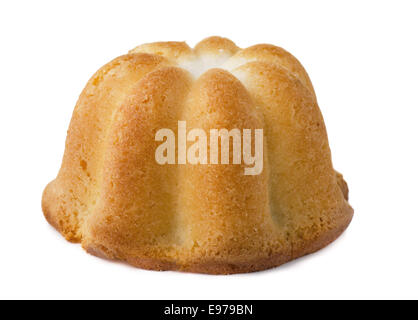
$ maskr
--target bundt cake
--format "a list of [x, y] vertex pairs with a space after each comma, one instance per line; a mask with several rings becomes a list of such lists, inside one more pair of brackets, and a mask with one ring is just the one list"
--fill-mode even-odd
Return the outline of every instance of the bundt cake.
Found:
[[[282, 48], [262, 43], [242, 50], [227, 38], [209, 37], [192, 48], [183, 42], [160, 42], [141, 45], [108, 63], [94, 74], [79, 97], [70, 124], [61, 168], [56, 179], [49, 183], [43, 192], [42, 207], [46, 219], [69, 241], [80, 242], [85, 250], [93, 255], [125, 261], [137, 267], [156, 270], [173, 270], [217, 274], [250, 272], [274, 267], [322, 248], [338, 237], [350, 223], [353, 211], [348, 202], [348, 188], [342, 176], [333, 169], [326, 130], [310, 79], [298, 60]], [[253, 135], [262, 128], [262, 145], [261, 170], [246, 175], [247, 163], [232, 160], [233, 153], [227, 150], [226, 162], [211, 151], [195, 148], [189, 161], [180, 161], [185, 148], [191, 147], [193, 140], [188, 137], [184, 145], [165, 151], [166, 162], [156, 160], [156, 149], [169, 139], [168, 135], [157, 140], [157, 132], [163, 128], [176, 134], [180, 132], [180, 123], [185, 131], [199, 127], [195, 139], [215, 129], [226, 129], [226, 140], [219, 136], [221, 142], [235, 141], [232, 129], [245, 130]], [[255, 140], [243, 150], [243, 157], [250, 158], [255, 149]], [[193, 154], [200, 154], [193, 163]]]

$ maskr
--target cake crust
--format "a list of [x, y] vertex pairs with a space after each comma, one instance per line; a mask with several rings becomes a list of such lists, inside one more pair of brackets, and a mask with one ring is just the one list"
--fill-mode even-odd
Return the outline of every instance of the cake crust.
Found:
[[[320, 249], [336, 239], [350, 223], [354, 212], [348, 203], [348, 187], [341, 174], [333, 169], [326, 130], [313, 87], [305, 70], [296, 58], [282, 48], [262, 44], [240, 50], [230, 39], [211, 37], [190, 48], [185, 42], [163, 42], [141, 45], [104, 66], [89, 80], [76, 105], [68, 132], [62, 165], [57, 178], [47, 185], [43, 193], [42, 208], [47, 221], [69, 241], [80, 242], [86, 251], [96, 256], [123, 261], [140, 268], [155, 270], [172, 270], [213, 274], [226, 274], [258, 271], [274, 267]], [[178, 120], [185, 120], [189, 126], [207, 131], [213, 128], [264, 128], [264, 170], [257, 176], [243, 176], [244, 165], [159, 165], [154, 159], [154, 151], [158, 143], [153, 138], [160, 127], [176, 130]]]
[[[339, 227], [322, 234], [319, 238], [305, 243], [292, 251], [283, 253], [277, 253], [269, 257], [260, 258], [248, 261], [239, 262], [217, 261], [199, 261], [185, 265], [158, 259], [134, 257], [126, 257], [123, 261], [135, 267], [148, 270], [163, 271], [174, 271], [209, 274], [216, 275], [224, 275], [257, 272], [277, 267], [288, 262], [315, 252], [325, 247], [334, 241], [343, 233], [350, 223], [353, 215], [353, 210], [349, 208], [344, 215], [345, 219]], [[85, 248], [87, 252], [97, 257], [106, 259], [117, 260], [114, 256], [110, 255], [102, 248], [96, 247], [92, 245]]]

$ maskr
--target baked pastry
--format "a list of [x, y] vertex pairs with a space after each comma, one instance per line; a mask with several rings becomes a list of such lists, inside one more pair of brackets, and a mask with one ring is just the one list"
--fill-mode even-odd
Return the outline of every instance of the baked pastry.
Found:
[[[141, 268], [157, 270], [173, 270], [217, 274], [250, 272], [274, 267], [322, 248], [338, 237], [350, 223], [353, 211], [348, 202], [348, 189], [342, 175], [333, 170], [326, 130], [310, 79], [298, 60], [282, 48], [264, 43], [240, 50], [230, 39], [211, 37], [202, 41], [192, 49], [185, 42], [161, 42], [142, 45], [108, 63], [94, 74], [79, 97], [70, 123], [62, 165], [57, 178], [47, 185], [43, 193], [42, 208], [46, 218], [68, 241], [79, 242], [91, 254], [112, 259], [122, 260]], [[156, 132], [163, 127], [178, 132], [179, 121], [187, 121], [187, 128], [200, 128], [207, 132], [213, 129], [263, 129], [263, 146], [262, 171], [252, 175], [243, 174], [247, 164], [184, 163], [162, 165], [157, 162], [155, 151], [162, 142], [156, 140]]]

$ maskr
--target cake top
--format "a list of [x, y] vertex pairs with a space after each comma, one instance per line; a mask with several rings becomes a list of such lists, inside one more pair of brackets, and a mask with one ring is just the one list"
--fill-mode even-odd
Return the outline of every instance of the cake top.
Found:
[[241, 80], [245, 76], [236, 70], [241, 66], [254, 61], [264, 62], [286, 69], [289, 73], [300, 81], [314, 94], [313, 87], [305, 70], [298, 60], [288, 52], [282, 48], [268, 44], [259, 44], [243, 49], [239, 48], [234, 42], [226, 38], [216, 36], [212, 36], [201, 41], [192, 49], [186, 42], [158, 42], [143, 44], [129, 51], [129, 53], [146, 53], [161, 56], [167, 59], [177, 66], [187, 70], [196, 78], [211, 69], [217, 68], [226, 70]]

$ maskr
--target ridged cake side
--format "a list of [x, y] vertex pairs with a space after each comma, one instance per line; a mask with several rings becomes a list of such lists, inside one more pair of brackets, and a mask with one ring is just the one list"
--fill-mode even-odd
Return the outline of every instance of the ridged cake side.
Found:
[[[139, 267], [158, 270], [177, 270], [220, 274], [255, 271], [273, 267], [319, 249], [335, 239], [349, 224], [353, 212], [347, 201], [348, 189], [341, 175], [334, 171], [324, 123], [308, 75], [299, 62], [285, 50], [271, 45], [258, 45], [240, 50], [231, 40], [212, 36], [202, 41], [193, 49], [181, 42], [156, 43], [139, 46], [100, 69], [89, 81], [77, 103], [69, 129], [62, 166], [57, 178], [45, 188], [42, 205], [46, 219], [70, 241], [81, 242], [86, 251], [99, 256], [122, 260]], [[264, 128], [264, 171], [258, 176], [244, 176], [244, 165], [159, 165], [154, 158], [154, 152], [159, 143], [153, 139], [158, 128], [169, 128], [177, 132], [177, 120], [185, 120], [188, 128], [201, 128], [208, 132], [213, 128]]]
[[94, 206], [98, 196], [103, 172], [103, 151], [115, 111], [128, 96], [137, 82], [143, 77], [158, 67], [170, 63], [163, 58], [155, 55], [140, 54], [121, 56], [107, 64], [94, 74], [81, 94], [74, 110], [71, 122], [68, 130], [65, 151], [60, 171], [56, 179], [47, 186], [44, 192], [42, 204], [45, 215], [49, 222], [56, 228], [70, 241], [80, 242], [82, 238], [81, 229], [85, 218]]

